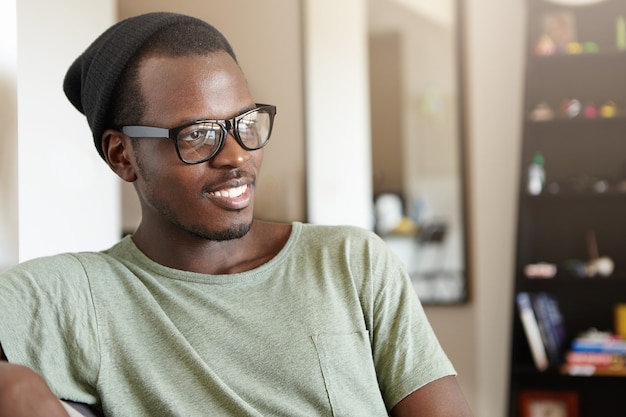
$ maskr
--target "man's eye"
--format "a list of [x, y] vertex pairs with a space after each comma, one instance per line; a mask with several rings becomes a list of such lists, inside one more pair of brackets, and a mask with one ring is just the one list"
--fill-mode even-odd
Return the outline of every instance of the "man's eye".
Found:
[[211, 136], [214, 136], [214, 132], [203, 130], [195, 130], [191, 132], [190, 131], [189, 138], [192, 140], [196, 140], [200, 139], [211, 138]]
[[199, 127], [195, 126], [187, 130], [180, 132], [179, 136], [179, 140], [186, 142], [201, 142], [205, 144], [212, 144], [218, 139], [220, 130], [210, 126]]

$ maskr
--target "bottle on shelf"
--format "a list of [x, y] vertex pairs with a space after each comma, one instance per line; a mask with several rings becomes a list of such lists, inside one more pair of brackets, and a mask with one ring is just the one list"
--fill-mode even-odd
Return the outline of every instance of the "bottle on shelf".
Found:
[[545, 170], [544, 166], [545, 162], [543, 154], [540, 152], [536, 152], [533, 156], [531, 163], [528, 169], [528, 179], [527, 188], [528, 192], [532, 195], [538, 195], [542, 192], [545, 182]]

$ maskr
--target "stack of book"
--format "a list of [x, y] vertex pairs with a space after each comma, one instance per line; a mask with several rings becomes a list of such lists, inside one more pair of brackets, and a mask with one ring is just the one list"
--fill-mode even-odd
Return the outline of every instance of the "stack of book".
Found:
[[534, 362], [538, 370], [543, 371], [551, 367], [558, 368], [563, 362], [563, 348], [566, 336], [562, 315], [556, 298], [551, 294], [543, 292], [539, 293], [518, 292], [517, 297], [517, 303], [521, 320], [529, 345]]
[[611, 333], [598, 331], [594, 329], [590, 329], [573, 340], [570, 350], [566, 353], [565, 362], [563, 366], [563, 372], [572, 375], [626, 375], [626, 340], [620, 336]]

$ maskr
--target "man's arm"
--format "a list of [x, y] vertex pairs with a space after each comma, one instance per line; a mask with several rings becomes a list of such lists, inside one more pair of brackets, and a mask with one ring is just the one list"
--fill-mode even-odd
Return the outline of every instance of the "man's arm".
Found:
[[474, 417], [463, 395], [457, 380], [455, 376], [448, 376], [434, 381], [413, 392], [402, 400], [393, 408], [391, 413], [393, 417], [413, 417], [417, 416], [426, 417]]
[[0, 417], [69, 417], [60, 402], [51, 391], [45, 381], [38, 374], [26, 367], [8, 363], [7, 358], [0, 344]]

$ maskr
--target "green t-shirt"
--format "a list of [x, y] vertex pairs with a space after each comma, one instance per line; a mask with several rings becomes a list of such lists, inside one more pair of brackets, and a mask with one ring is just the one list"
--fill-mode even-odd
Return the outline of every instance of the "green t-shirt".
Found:
[[29, 261], [0, 275], [0, 341], [10, 362], [25, 364], [41, 374], [60, 398], [101, 405], [107, 417], [174, 416], [383, 416], [404, 397], [429, 382], [455, 372], [432, 331], [402, 265], [375, 234], [353, 227], [314, 226], [295, 222], [288, 243], [271, 261], [251, 271], [226, 275], [206, 275], [167, 268], [145, 257], [128, 237], [105, 252], [65, 254]]

